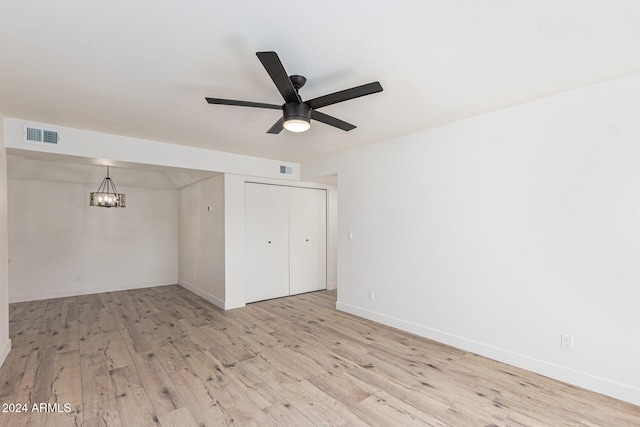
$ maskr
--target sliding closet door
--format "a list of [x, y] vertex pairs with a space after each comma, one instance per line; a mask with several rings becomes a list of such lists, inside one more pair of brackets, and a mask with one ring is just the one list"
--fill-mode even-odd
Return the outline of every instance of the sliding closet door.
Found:
[[245, 238], [246, 268], [246, 302], [251, 302], [280, 297], [289, 295], [289, 213], [288, 188], [279, 186], [245, 183]]
[[326, 190], [319, 189], [299, 188], [290, 187], [289, 192], [290, 272], [290, 287], [289, 291], [291, 295], [318, 290], [326, 289]]

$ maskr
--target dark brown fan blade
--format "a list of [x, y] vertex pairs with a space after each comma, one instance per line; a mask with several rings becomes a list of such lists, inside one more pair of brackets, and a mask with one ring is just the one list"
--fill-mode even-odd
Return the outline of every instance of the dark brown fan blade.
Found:
[[267, 52], [257, 52], [256, 54], [286, 102], [288, 103], [293, 102], [301, 102], [300, 98], [295, 89], [277, 54], [271, 50]]
[[267, 133], [272, 134], [279, 134], [283, 129], [284, 118], [282, 116], [267, 132]]
[[229, 105], [238, 106], [253, 107], [271, 109], [276, 109], [281, 110], [283, 106], [279, 105], [262, 103], [246, 101], [233, 100], [225, 99], [213, 98], [205, 97], [206, 101], [210, 104]]
[[313, 99], [305, 102], [307, 104], [313, 109], [315, 109], [334, 104], [359, 97], [360, 97], [383, 91], [383, 88], [379, 82], [374, 82], [363, 85], [340, 91]]
[[332, 116], [319, 112], [315, 110], [311, 110], [311, 118], [313, 119], [346, 131], [349, 131], [357, 127], [349, 123], [343, 121]]

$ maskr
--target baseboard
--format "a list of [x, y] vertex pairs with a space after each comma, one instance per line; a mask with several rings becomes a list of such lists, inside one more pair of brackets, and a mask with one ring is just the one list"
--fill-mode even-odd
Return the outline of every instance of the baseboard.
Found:
[[640, 388], [625, 384], [619, 383], [551, 363], [475, 341], [410, 322], [385, 315], [342, 302], [336, 302], [336, 309], [389, 326], [405, 331], [448, 345], [517, 367], [595, 392], [640, 406]]
[[9, 338], [0, 349], [0, 368], [8, 356], [8, 355], [11, 350], [11, 341]]
[[186, 281], [178, 279], [178, 285], [179, 285], [201, 297], [210, 302], [216, 306], [222, 309], [226, 309], [225, 305], [225, 301], [207, 292], [202, 290], [196, 286]]
[[337, 282], [328, 282], [327, 285], [327, 290], [333, 290], [337, 289]]
[[100, 293], [146, 288], [151, 287], [171, 285], [176, 284], [176, 278], [156, 281], [118, 284], [112, 284], [88, 288], [79, 288], [60, 290], [55, 290], [47, 292], [41, 292], [32, 294], [14, 295], [10, 295], [9, 300], [10, 303], [33, 301], [47, 299], [67, 297]]

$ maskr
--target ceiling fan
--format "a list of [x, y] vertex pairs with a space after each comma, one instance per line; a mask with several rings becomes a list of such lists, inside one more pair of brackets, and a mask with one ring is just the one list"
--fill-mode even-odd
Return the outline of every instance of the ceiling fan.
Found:
[[379, 82], [374, 82], [315, 98], [307, 101], [302, 101], [299, 92], [306, 82], [306, 78], [299, 75], [288, 76], [276, 52], [269, 51], [265, 52], [257, 52], [256, 54], [286, 102], [281, 105], [206, 97], [207, 103], [282, 110], [283, 116], [266, 132], [272, 134], [279, 134], [283, 128], [293, 132], [302, 132], [310, 129], [310, 119], [315, 120], [346, 131], [353, 130], [356, 126], [316, 110], [319, 108], [382, 91], [383, 89]]

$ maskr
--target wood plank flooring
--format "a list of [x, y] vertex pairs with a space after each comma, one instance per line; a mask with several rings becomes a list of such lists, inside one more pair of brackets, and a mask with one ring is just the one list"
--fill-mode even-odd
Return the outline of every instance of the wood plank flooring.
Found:
[[[0, 412], [0, 426], [234, 426], [640, 426], [640, 408], [362, 319], [335, 310], [336, 292], [324, 291], [252, 304], [244, 308], [224, 312], [177, 285], [21, 303], [10, 305], [10, 330], [13, 348], [0, 371], [0, 404], [14, 404], [13, 412]], [[27, 412], [16, 412], [16, 404], [26, 404]]]

